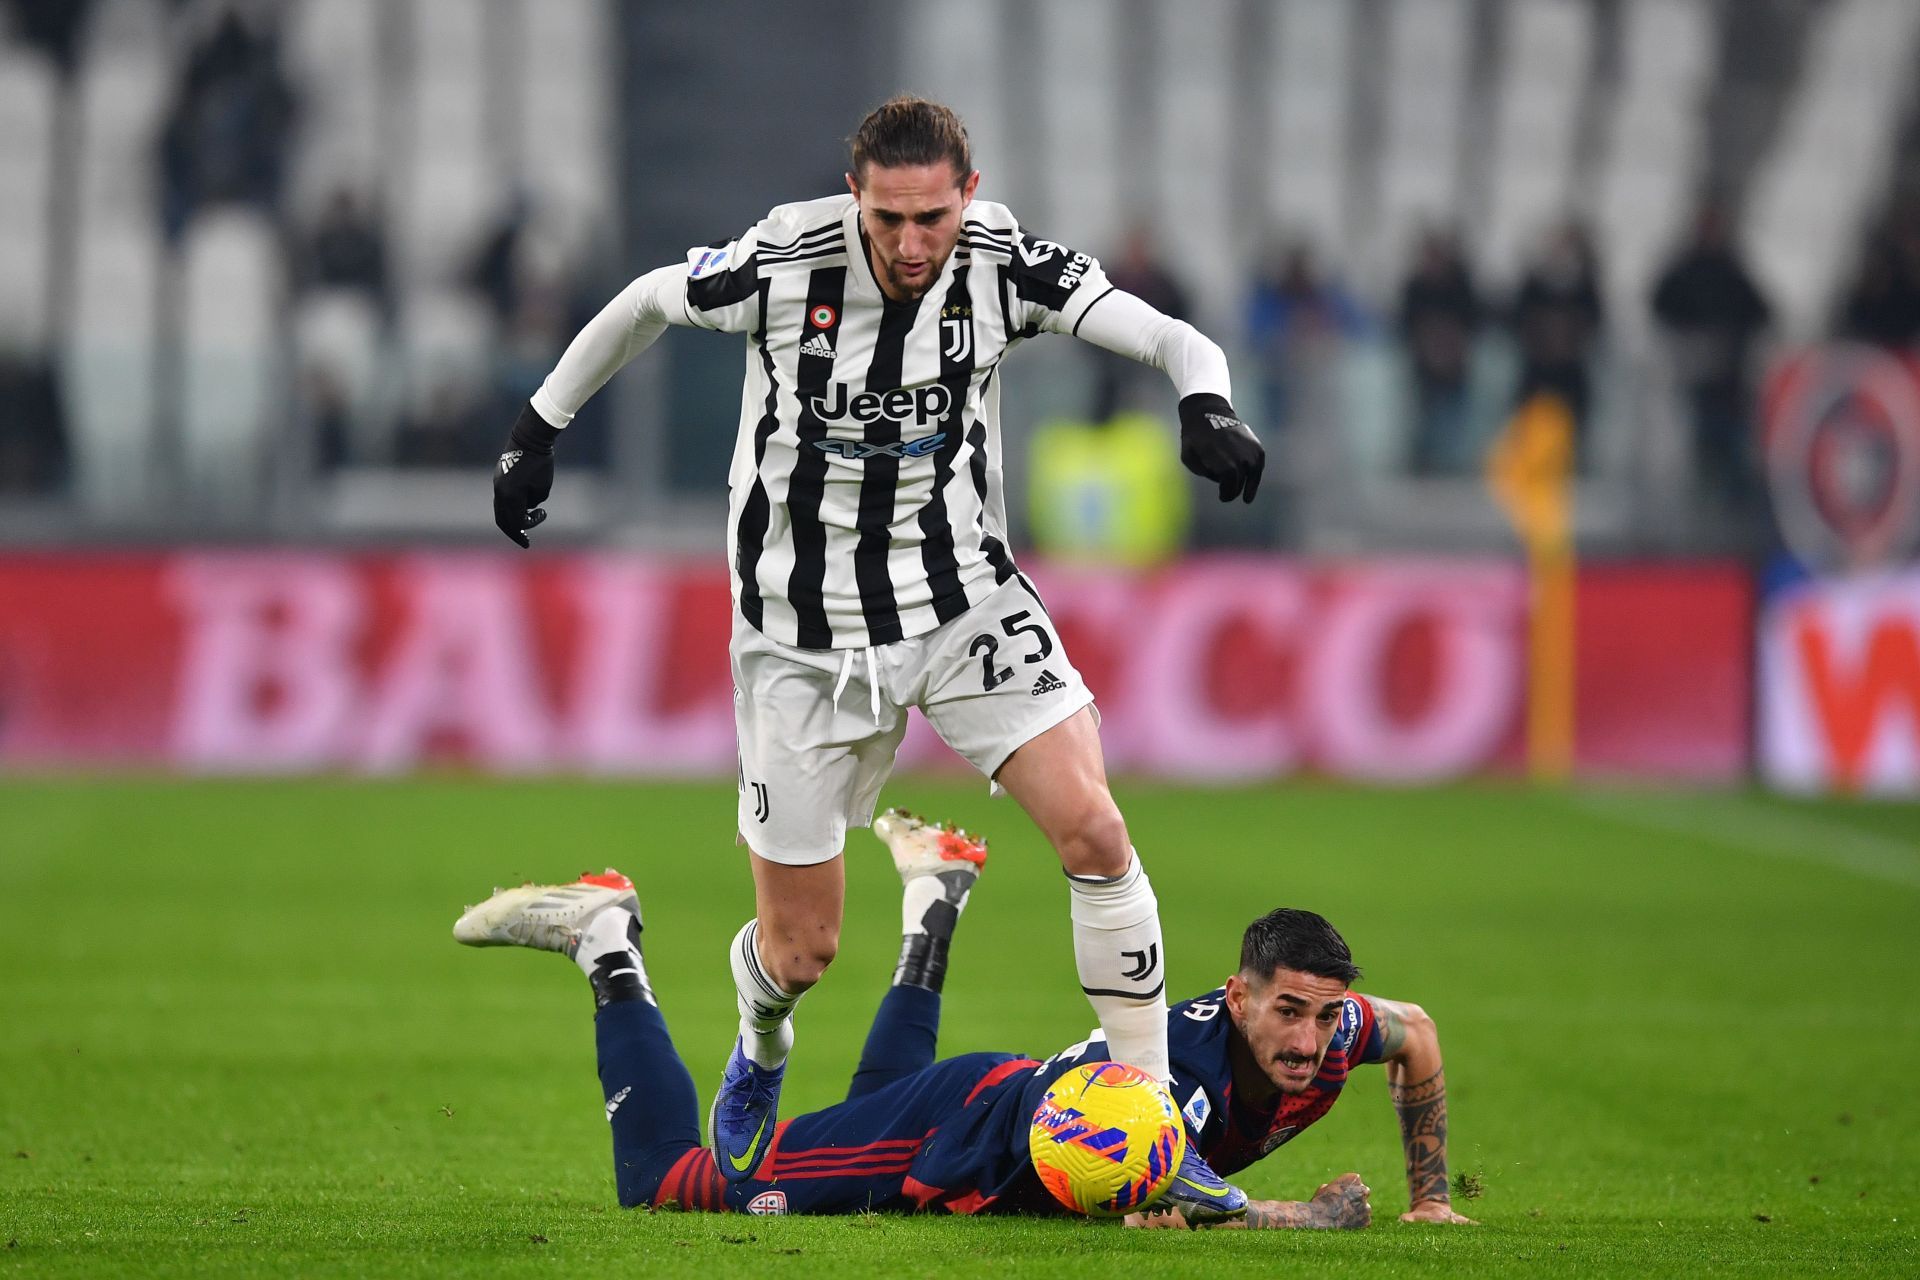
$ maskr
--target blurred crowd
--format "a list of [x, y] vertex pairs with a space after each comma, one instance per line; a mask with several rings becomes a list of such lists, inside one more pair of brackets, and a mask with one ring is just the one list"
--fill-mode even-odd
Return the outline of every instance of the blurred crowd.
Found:
[[[278, 242], [287, 314], [320, 297], [373, 315], [379, 349], [392, 350], [405, 283], [397, 279], [378, 195], [363, 185], [341, 185], [307, 214], [290, 195], [289, 159], [301, 143], [303, 98], [287, 66], [283, 7], [268, 0], [164, 0], [169, 37], [185, 32], [188, 46], [172, 59], [163, 117], [152, 146], [152, 218], [175, 261], [196, 218], [212, 210], [243, 209], [267, 218]], [[551, 240], [528, 244], [541, 213], [539, 200], [515, 191], [470, 245], [453, 286], [488, 310], [483, 375], [476, 381], [465, 368], [438, 373], [423, 394], [391, 393], [372, 406], [349, 385], [354, 373], [326, 353], [297, 352], [290, 378], [293, 418], [282, 447], [310, 449], [310, 466], [323, 470], [358, 464], [405, 467], [485, 465], [497, 451], [498, 439], [579, 326], [603, 303], [604, 279], [578, 260], [556, 260]], [[73, 480], [72, 424], [49, 350], [0, 350], [0, 495], [63, 495]], [[60, 94], [72, 101], [76, 68], [89, 23], [110, 0], [0, 0], [0, 35], [45, 54], [61, 76]], [[570, 435], [571, 454], [586, 466], [605, 463], [608, 437], [605, 406], [589, 406]]]
[[[1549, 229], [1512, 282], [1483, 279], [1461, 228], [1434, 225], [1419, 235], [1397, 289], [1381, 293], [1348, 286], [1308, 241], [1277, 237], [1237, 306], [1237, 324], [1220, 329], [1218, 299], [1202, 299], [1157, 250], [1154, 228], [1141, 224], [1101, 251], [1111, 280], [1175, 317], [1202, 315], [1256, 381], [1241, 393], [1244, 411], [1273, 438], [1340, 425], [1340, 414], [1315, 398], [1314, 380], [1354, 349], [1384, 352], [1393, 369], [1392, 470], [1415, 478], [1476, 476], [1498, 428], [1518, 404], [1545, 394], [1563, 403], [1573, 427], [1576, 466], [1594, 467], [1594, 423], [1609, 389], [1608, 351], [1623, 328], [1651, 332], [1672, 378], [1701, 495], [1731, 510], [1757, 504], [1755, 390], [1775, 311], [1741, 248], [1738, 208], [1718, 200], [1703, 203], [1629, 326], [1608, 310], [1600, 261], [1606, 250], [1578, 219]], [[346, 182], [320, 201], [291, 199], [289, 165], [311, 113], [288, 63], [279, 5], [242, 0], [161, 0], [188, 44], [171, 61], [162, 122], [153, 142], [152, 222], [167, 245], [178, 246], [207, 210], [242, 208], [266, 217], [278, 236], [290, 313], [319, 298], [366, 318], [380, 350], [402, 345], [394, 335], [409, 302], [378, 190]], [[542, 240], [540, 198], [521, 190], [504, 199], [482, 231], [460, 246], [453, 297], [486, 315], [480, 363], [412, 375], [406, 392], [368, 397], [365, 374], [322, 350], [298, 350], [289, 372], [292, 447], [308, 449], [307, 468], [477, 466], [490, 460], [504, 426], [609, 291], [608, 274]], [[49, 352], [0, 349], [0, 492], [59, 495], [73, 486], [78, 449]], [[1830, 335], [1900, 349], [1920, 343], [1920, 201], [1897, 199], [1862, 240], [1853, 277], [1831, 319]], [[108, 0], [0, 0], [0, 20], [11, 39], [39, 50], [70, 81], [90, 12]], [[1087, 419], [1103, 424], [1141, 408], [1167, 413], [1161, 379], [1124, 360], [1095, 355]], [[600, 397], [569, 433], [569, 460], [579, 467], [608, 461], [610, 406]]]
[[[1406, 405], [1398, 469], [1414, 477], [1478, 474], [1492, 432], [1516, 406], [1543, 392], [1560, 399], [1574, 423], [1576, 469], [1589, 469], [1596, 388], [1610, 331], [1597, 246], [1580, 220], [1568, 220], [1549, 230], [1515, 286], [1502, 293], [1478, 280], [1458, 229], [1434, 226], [1421, 234], [1395, 301], [1367, 299], [1351, 289], [1301, 240], [1277, 244], [1247, 290], [1238, 336], [1260, 381], [1246, 408], [1266, 429], [1283, 434], [1303, 425], [1303, 389], [1349, 344], [1389, 342], [1403, 374]], [[1703, 497], [1733, 510], [1758, 502], [1755, 405], [1761, 353], [1772, 331], [1773, 310], [1738, 241], [1733, 209], [1707, 200], [1662, 269], [1644, 305], [1682, 402], [1694, 475]], [[1900, 200], [1873, 226], [1858, 252], [1858, 268], [1830, 324], [1830, 337], [1904, 351], [1920, 345], [1920, 201]], [[1192, 312], [1187, 289], [1155, 251], [1151, 231], [1136, 226], [1108, 271], [1112, 280], [1184, 319]], [[1089, 416], [1095, 423], [1152, 403], [1155, 384], [1102, 354]]]

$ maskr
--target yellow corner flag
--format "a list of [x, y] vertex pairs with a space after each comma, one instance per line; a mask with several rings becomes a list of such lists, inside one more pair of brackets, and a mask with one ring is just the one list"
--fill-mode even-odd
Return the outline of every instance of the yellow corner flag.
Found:
[[1575, 424], [1569, 407], [1560, 396], [1542, 392], [1523, 402], [1487, 456], [1487, 484], [1526, 547], [1531, 589], [1527, 750], [1530, 775], [1539, 780], [1563, 781], [1571, 773], [1575, 736], [1575, 563], [1573, 543], [1571, 478]]

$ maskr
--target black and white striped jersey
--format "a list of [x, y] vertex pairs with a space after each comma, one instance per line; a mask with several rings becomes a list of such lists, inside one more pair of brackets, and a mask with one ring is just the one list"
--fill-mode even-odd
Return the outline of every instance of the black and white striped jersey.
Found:
[[749, 335], [740, 429], [730, 473], [734, 594], [743, 617], [770, 637], [805, 648], [834, 648], [882, 644], [921, 634], [961, 614], [1016, 571], [1007, 549], [995, 369], [1015, 343], [1046, 330], [1066, 333], [1109, 286], [1094, 258], [1023, 232], [1005, 206], [976, 200], [965, 208], [962, 236], [937, 280], [918, 301], [894, 302], [882, 294], [863, 244], [852, 195], [780, 206], [744, 236], [690, 253], [685, 299], [686, 313], [695, 325]]
[[1005, 206], [976, 200], [966, 206], [958, 244], [931, 288], [914, 303], [888, 300], [874, 278], [852, 195], [782, 205], [739, 238], [692, 249], [686, 261], [640, 276], [581, 331], [532, 400], [534, 411], [558, 428], [616, 371], [674, 323], [748, 336], [739, 430], [730, 473], [729, 525], [735, 601], [744, 619], [773, 639], [808, 648], [857, 648], [914, 637], [958, 616], [1016, 572], [1006, 544], [996, 370], [1009, 349], [1043, 331], [1074, 334], [1167, 371], [1179, 393], [1231, 394], [1224, 353], [1196, 330], [1111, 287], [1094, 258], [1023, 231]]

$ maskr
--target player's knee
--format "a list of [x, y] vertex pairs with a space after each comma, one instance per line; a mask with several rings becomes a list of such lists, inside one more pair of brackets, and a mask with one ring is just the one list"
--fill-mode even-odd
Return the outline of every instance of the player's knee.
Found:
[[838, 929], [821, 929], [791, 941], [766, 958], [772, 979], [785, 991], [796, 994], [815, 986], [836, 956], [838, 948]]
[[1102, 802], [1088, 805], [1056, 834], [1055, 841], [1064, 869], [1070, 874], [1082, 876], [1115, 877], [1125, 874], [1132, 855], [1132, 847], [1124, 819], [1110, 798], [1102, 797]]

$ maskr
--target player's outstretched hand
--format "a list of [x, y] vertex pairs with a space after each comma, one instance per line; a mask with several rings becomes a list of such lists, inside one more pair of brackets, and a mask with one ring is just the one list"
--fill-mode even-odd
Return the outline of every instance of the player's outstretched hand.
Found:
[[1181, 461], [1187, 469], [1219, 484], [1220, 501], [1229, 502], [1238, 496], [1250, 504], [1258, 487], [1264, 467], [1266, 453], [1250, 427], [1240, 419], [1224, 396], [1199, 392], [1182, 398], [1178, 405], [1181, 428]]
[[531, 547], [527, 533], [546, 519], [547, 513], [539, 506], [550, 496], [554, 475], [553, 446], [560, 432], [537, 415], [530, 403], [523, 407], [513, 428], [508, 446], [498, 459], [493, 478], [495, 522], [503, 533], [523, 548]]
[[1314, 1194], [1311, 1203], [1321, 1226], [1337, 1229], [1355, 1229], [1367, 1227], [1371, 1222], [1370, 1189], [1357, 1172], [1348, 1172], [1321, 1186]]
[[1400, 1221], [1412, 1223], [1429, 1223], [1478, 1225], [1476, 1221], [1454, 1211], [1450, 1203], [1444, 1201], [1424, 1200], [1414, 1205], [1407, 1213], [1400, 1214]]

